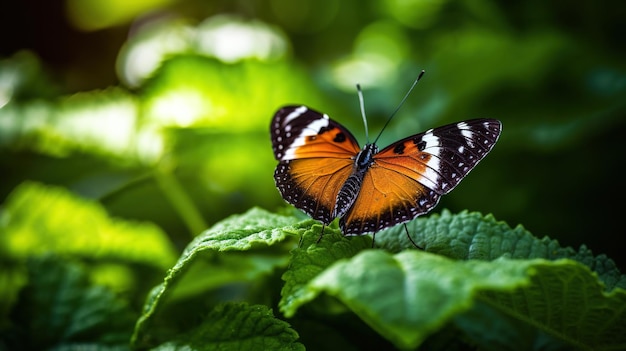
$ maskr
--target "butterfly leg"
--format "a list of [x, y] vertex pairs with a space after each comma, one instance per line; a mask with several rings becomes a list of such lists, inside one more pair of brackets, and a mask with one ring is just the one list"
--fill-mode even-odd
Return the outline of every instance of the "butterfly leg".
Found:
[[373, 233], [372, 234], [372, 243], [371, 248], [375, 248], [375, 236], [376, 232], [375, 232]]
[[324, 222], [322, 225], [322, 229], [318, 238], [316, 242], [316, 244], [320, 244], [319, 243], [321, 240], [324, 234], [325, 226]]
[[414, 240], [411, 237], [407, 227], [406, 223], [402, 224], [404, 225], [405, 231], [410, 242], [417, 248], [421, 250], [423, 250], [425, 249], [416, 244]]

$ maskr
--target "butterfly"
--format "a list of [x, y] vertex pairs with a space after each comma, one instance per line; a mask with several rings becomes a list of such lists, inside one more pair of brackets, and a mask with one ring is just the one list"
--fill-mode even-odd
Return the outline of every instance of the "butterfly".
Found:
[[499, 137], [502, 127], [500, 121], [493, 119], [474, 119], [451, 124], [406, 137], [380, 150], [375, 143], [368, 143], [361, 148], [352, 133], [327, 115], [305, 106], [284, 106], [274, 114], [270, 128], [274, 156], [279, 162], [274, 172], [275, 183], [284, 200], [328, 226], [335, 218], [339, 218], [339, 227], [344, 235], [359, 235], [376, 232], [411, 220], [431, 210], [438, 202], [441, 196], [451, 191], [492, 149]]

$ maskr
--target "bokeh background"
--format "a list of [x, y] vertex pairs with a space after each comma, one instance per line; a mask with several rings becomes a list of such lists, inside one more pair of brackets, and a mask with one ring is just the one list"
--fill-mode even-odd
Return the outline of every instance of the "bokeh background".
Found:
[[276, 110], [284, 104], [303, 103], [322, 111], [349, 127], [363, 144], [365, 138], [354, 84], [363, 85], [371, 136], [376, 134], [422, 68], [428, 72], [380, 139], [381, 146], [408, 135], [450, 122], [479, 117], [499, 118], [504, 124], [502, 137], [490, 155], [435, 209], [468, 210], [489, 213], [513, 226], [519, 223], [539, 237], [548, 236], [576, 249], [584, 243], [596, 253], [611, 256], [623, 270], [625, 266], [623, 212], [626, 115], [626, 2], [608, 1], [382, 0], [271, 0], [253, 1], [147, 0], [135, 1], [104, 0], [24, 1], [3, 2], [0, 14], [0, 202], [7, 203], [18, 186], [26, 180], [67, 190], [81, 198], [96, 200], [115, 218], [145, 221], [159, 226], [179, 251], [198, 233], [222, 218], [257, 206], [276, 211], [284, 204], [273, 184], [273, 159], [269, 137], [269, 121]]

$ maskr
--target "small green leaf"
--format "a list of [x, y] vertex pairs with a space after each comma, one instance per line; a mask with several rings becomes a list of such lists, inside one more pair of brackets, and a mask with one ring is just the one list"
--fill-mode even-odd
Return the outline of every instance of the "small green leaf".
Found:
[[[615, 349], [625, 346], [626, 330], [626, 291], [619, 289], [607, 294], [602, 285], [586, 267], [569, 260], [552, 262], [539, 259], [531, 260], [513, 260], [502, 258], [491, 261], [454, 261], [441, 256], [414, 250], [406, 251], [393, 255], [381, 250], [366, 250], [349, 259], [340, 260], [310, 281], [305, 287], [306, 291], [290, 302], [293, 311], [324, 293], [337, 298], [375, 330], [401, 348], [415, 348], [433, 333], [470, 310], [478, 313], [485, 323], [511, 318], [542, 335], [548, 335], [550, 344], [564, 343], [572, 347], [594, 348], [600, 345]], [[515, 348], [515, 331], [505, 336], [508, 346]], [[470, 324], [484, 333], [482, 342], [488, 344], [489, 330]], [[470, 320], [459, 317], [458, 327], [470, 330], [462, 321]], [[488, 304], [492, 309], [477, 309], [478, 304]], [[481, 334], [473, 331], [470, 335]]]
[[176, 256], [176, 251], [164, 232], [155, 225], [147, 222], [134, 222], [112, 219], [98, 202], [82, 199], [63, 188], [26, 181], [16, 188], [9, 196], [0, 215], [0, 227], [4, 233], [0, 237], [0, 252], [8, 257], [23, 258], [45, 254], [51, 252], [93, 259], [139, 263], [163, 269], [171, 268]]
[[216, 307], [196, 328], [154, 348], [154, 350], [254, 350], [282, 350], [287, 351], [304, 350], [304, 346], [297, 342], [298, 334], [285, 322], [276, 318], [268, 307], [261, 305], [250, 306], [244, 303], [225, 303]]
[[106, 159], [110, 162], [121, 161], [125, 163], [152, 164], [160, 157], [163, 151], [163, 139], [162, 135], [148, 128], [140, 128], [138, 98], [120, 87], [112, 87], [104, 90], [81, 92], [54, 100], [39, 100], [23, 103], [17, 102], [8, 104], [2, 108], [2, 116], [5, 128], [0, 134], [0, 146], [9, 146], [15, 149], [22, 149], [54, 156], [67, 156], [73, 153], [84, 153], [96, 155]]
[[[479, 213], [466, 211], [456, 214], [452, 214], [445, 209], [441, 214], [436, 214], [426, 217], [421, 217], [407, 224], [408, 230], [415, 242], [426, 251], [443, 255], [455, 259], [468, 259], [491, 260], [501, 257], [520, 259], [544, 258], [550, 260], [568, 258], [584, 264], [597, 273], [605, 284], [608, 291], [616, 287], [626, 288], [626, 276], [621, 273], [613, 261], [604, 255], [594, 256], [590, 250], [583, 244], [578, 252], [569, 247], [563, 248], [558, 242], [547, 237], [539, 239], [520, 226], [512, 228], [505, 222], [498, 221], [491, 215], [484, 216]], [[392, 252], [399, 252], [407, 248], [415, 248], [408, 239], [403, 226], [397, 226], [383, 231], [376, 235], [376, 244]]]
[[[188, 246], [181, 258], [192, 255], [196, 252], [205, 250], [224, 251], [244, 251], [256, 248], [262, 248], [276, 245], [280, 243], [297, 232], [296, 230], [310, 224], [311, 220], [295, 224], [299, 221], [291, 216], [284, 216], [272, 214], [264, 210], [257, 208], [253, 208], [244, 214], [232, 216], [216, 224], [210, 229], [206, 231], [194, 239]], [[183, 262], [179, 261], [176, 266], [178, 266]]]
[[239, 283], [252, 284], [259, 283], [261, 279], [268, 276], [275, 268], [287, 266], [288, 260], [287, 252], [297, 243], [296, 235], [302, 227], [309, 226], [312, 220], [301, 221], [295, 217], [276, 215], [260, 209], [251, 209], [245, 214], [232, 216], [220, 222], [194, 239], [185, 250], [174, 267], [169, 270], [164, 282], [153, 289], [144, 306], [143, 314], [137, 323], [133, 337], [133, 344], [138, 347], [149, 347], [167, 340], [164, 329], [174, 334], [179, 325], [154, 326], [153, 322], [167, 320], [162, 314], [167, 312], [167, 306], [179, 303], [192, 297], [202, 297], [206, 304], [207, 293], [217, 288], [224, 289], [230, 285]]
[[[142, 99], [142, 108], [145, 112], [146, 122], [163, 126], [202, 127], [210, 127], [213, 133], [227, 132], [229, 134], [233, 133], [266, 131], [270, 116], [287, 101], [302, 101], [314, 106], [324, 101], [318, 89], [311, 88], [309, 77], [296, 65], [285, 61], [262, 62], [257, 60], [245, 60], [226, 65], [215, 59], [199, 54], [183, 53], [171, 56], [164, 61], [145, 84]], [[233, 123], [233, 118], [237, 119], [238, 123]]]
[[29, 282], [21, 292], [19, 302], [13, 309], [14, 323], [11, 329], [2, 332], [13, 336], [3, 339], [11, 343], [8, 349], [78, 349], [79, 347], [93, 349], [105, 349], [109, 348], [126, 349], [130, 338], [133, 324], [136, 317], [125, 301], [120, 299], [104, 287], [90, 284], [89, 276], [82, 266], [76, 263], [62, 261], [56, 256], [31, 259], [27, 265]]

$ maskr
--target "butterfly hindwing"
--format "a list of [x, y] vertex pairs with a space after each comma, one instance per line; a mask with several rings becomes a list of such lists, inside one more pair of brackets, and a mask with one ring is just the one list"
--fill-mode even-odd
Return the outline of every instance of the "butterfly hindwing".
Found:
[[342, 126], [325, 115], [304, 106], [288, 106], [280, 109], [275, 115], [271, 124], [272, 143], [275, 157], [279, 162], [274, 175], [277, 188], [285, 200], [308, 214], [313, 218], [328, 224], [333, 220], [331, 213], [335, 204], [337, 193], [352, 171], [353, 158], [360, 150], [359, 146], [352, 134]]
[[448, 193], [460, 182], [493, 147], [499, 136], [501, 129], [501, 122], [491, 119], [477, 119], [457, 123], [430, 130], [401, 140], [392, 144], [373, 156], [374, 161], [364, 178], [359, 195], [350, 211], [341, 219], [340, 225], [345, 235], [354, 235], [376, 231], [411, 220], [419, 215], [427, 212], [437, 204], [441, 195]]
[[378, 166], [374, 163], [365, 176], [358, 196], [352, 207], [340, 221], [340, 227], [345, 235], [360, 235], [365, 233], [376, 232], [385, 228], [409, 221], [419, 215], [427, 212], [439, 202], [439, 194], [411, 178], [392, 169]]

